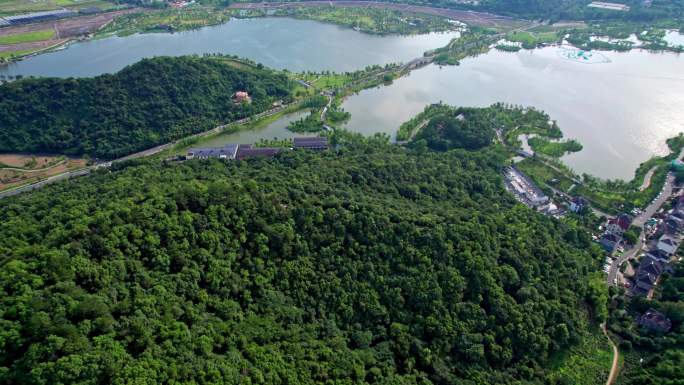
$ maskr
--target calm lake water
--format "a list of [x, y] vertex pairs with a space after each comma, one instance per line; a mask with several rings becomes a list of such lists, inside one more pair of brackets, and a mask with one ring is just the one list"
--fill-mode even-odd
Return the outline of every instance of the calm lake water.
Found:
[[66, 77], [81, 77], [115, 72], [146, 57], [215, 53], [233, 54], [251, 59], [273, 68], [295, 71], [315, 71], [328, 70], [342, 72], [361, 69], [369, 65], [408, 61], [422, 55], [425, 51], [446, 45], [458, 32], [407, 36], [378, 36], [360, 33], [354, 30], [320, 22], [282, 18], [259, 18], [255, 19], [234, 19], [224, 24], [191, 31], [170, 34], [166, 33], [138, 34], [126, 37], [114, 37], [77, 43], [63, 50], [36, 56], [6, 67], [0, 67], [0, 75], [24, 75]]
[[[346, 100], [343, 107], [353, 114], [347, 128], [367, 134], [383, 132], [394, 135], [399, 125], [421, 111], [428, 104], [442, 101], [449, 104], [467, 106], [486, 106], [499, 101], [543, 109], [556, 119], [567, 137], [578, 139], [585, 147], [581, 152], [566, 156], [564, 160], [578, 172], [586, 172], [605, 178], [631, 178], [638, 164], [652, 156], [666, 154], [665, 139], [684, 131], [684, 56], [668, 53], [651, 53], [636, 50], [626, 53], [596, 52], [591, 64], [568, 60], [557, 46], [548, 48], [510, 53], [495, 51], [465, 60], [457, 67], [430, 66], [413, 72], [410, 76], [396, 80], [392, 85], [364, 91]], [[413, 36], [372, 36], [329, 24], [282, 18], [234, 19], [222, 25], [177, 34], [146, 34], [103, 39], [75, 44], [64, 50], [35, 57], [1, 69], [0, 74], [48, 76], [89, 76], [116, 71], [144, 57], [218, 52], [246, 57], [275, 68], [286, 68], [292, 71], [315, 70], [351, 71], [368, 65], [411, 60], [427, 50], [445, 45], [456, 33]], [[216, 138], [209, 146], [231, 143], [252, 143], [261, 139], [286, 138], [298, 136], [284, 129], [290, 121], [302, 117], [304, 113], [287, 116], [262, 128]], [[680, 34], [669, 33], [668, 39], [678, 39]]]
[[279, 140], [312, 135], [294, 133], [286, 129], [290, 122], [306, 117], [310, 112], [303, 110], [287, 114], [277, 120], [266, 125], [249, 130], [241, 131], [234, 133], [217, 136], [205, 142], [201, 143], [200, 147], [220, 147], [230, 143], [245, 144], [252, 144], [257, 142], [262, 139], [268, 140], [279, 139]]
[[347, 126], [350, 130], [366, 133], [383, 132], [394, 135], [399, 125], [421, 111], [426, 105], [440, 101], [457, 106], [486, 106], [499, 102], [535, 107], [545, 111], [556, 120], [567, 137], [577, 139], [585, 146], [582, 151], [564, 157], [564, 161], [575, 170], [606, 178], [619, 178], [630, 179], [639, 164], [654, 155], [662, 155], [667, 152], [666, 139], [684, 131], [684, 57], [669, 53], [655, 54], [636, 50], [626, 53], [602, 52], [610, 63], [587, 64], [561, 58], [559, 46], [542, 49], [512, 53], [493, 51], [475, 58], [464, 59], [460, 66], [440, 68], [434, 65], [413, 72], [407, 77], [396, 80], [393, 85], [364, 91], [347, 99], [342, 107], [353, 114]]

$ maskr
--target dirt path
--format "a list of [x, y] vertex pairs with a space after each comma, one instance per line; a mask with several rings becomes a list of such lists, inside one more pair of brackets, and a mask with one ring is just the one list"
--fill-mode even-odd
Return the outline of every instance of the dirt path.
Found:
[[651, 183], [651, 179], [653, 175], [657, 169], [658, 166], [653, 166], [645, 175], [642, 184], [639, 188], [639, 191], [643, 191], [649, 187]]
[[608, 340], [612, 348], [613, 352], [613, 359], [609, 376], [606, 382], [606, 385], [612, 385], [617, 377], [619, 370], [618, 363], [619, 365], [619, 351], [617, 347], [609, 336], [607, 332], [605, 321], [601, 326], [602, 331]]
[[18, 171], [24, 173], [33, 173], [49, 171], [50, 169], [54, 168], [63, 164], [68, 160], [64, 159], [48, 167], [37, 169], [28, 169], [17, 167], [0, 167], [0, 171]]

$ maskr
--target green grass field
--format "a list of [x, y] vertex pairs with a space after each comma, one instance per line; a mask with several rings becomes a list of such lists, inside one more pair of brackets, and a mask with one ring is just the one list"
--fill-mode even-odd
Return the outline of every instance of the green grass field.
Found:
[[15, 58], [30, 54], [31, 53], [36, 51], [34, 50], [26, 50], [22, 51], [18, 51], [0, 52], [0, 59], [6, 59]]
[[541, 32], [537, 33], [525, 32], [519, 32], [509, 33], [506, 37], [506, 39], [513, 42], [517, 42], [521, 43], [525, 46], [535, 46], [539, 44], [552, 43], [558, 41], [559, 37], [556, 32], [551, 31], [549, 32]]
[[583, 341], [578, 345], [561, 355], [552, 358], [551, 366], [552, 368], [552, 376], [558, 379], [560, 384], [577, 385], [601, 385], [606, 382], [612, 362], [612, 350], [606, 338], [597, 327], [596, 329], [584, 336]]
[[41, 11], [53, 10], [63, 8], [83, 8], [93, 6], [103, 8], [103, 9], [112, 7], [113, 3], [102, 0], [18, 0], [0, 0], [0, 16], [4, 16]]
[[46, 40], [50, 40], [55, 36], [55, 32], [52, 30], [40, 30], [42, 31], [37, 31], [5, 36], [0, 36], [0, 44], [11, 44], [33, 42]]

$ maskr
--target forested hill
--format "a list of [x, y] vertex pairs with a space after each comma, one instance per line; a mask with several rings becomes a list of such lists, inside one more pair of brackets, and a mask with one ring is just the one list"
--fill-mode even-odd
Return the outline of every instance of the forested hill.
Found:
[[[244, 66], [239, 68], [226, 61], [214, 58], [180, 57], [162, 57], [140, 61], [113, 75], [104, 75], [93, 78], [67, 79], [27, 79], [0, 86], [0, 152], [42, 152], [75, 155], [85, 154], [102, 158], [115, 158], [194, 133], [209, 129], [215, 125], [239, 119], [270, 108], [274, 100], [289, 98], [291, 85], [286, 76], [269, 70]], [[252, 98], [252, 104], [236, 104], [231, 100], [235, 91], [247, 91]]]
[[316, 153], [295, 150], [270, 159], [237, 162], [195, 161], [167, 165], [142, 160], [95, 173], [86, 179], [52, 185], [36, 192], [0, 201], [0, 319], [0, 384], [194, 383], [199, 384], [509, 384], [559, 382], [545, 367], [550, 356], [577, 342], [586, 327], [585, 309], [596, 300], [586, 281], [601, 259], [589, 254], [593, 247], [585, 232], [542, 216], [517, 203], [504, 191], [500, 177], [501, 158], [495, 151], [468, 152], [460, 149], [441, 153], [404, 149], [374, 138], [363, 143], [357, 138], [336, 152]]

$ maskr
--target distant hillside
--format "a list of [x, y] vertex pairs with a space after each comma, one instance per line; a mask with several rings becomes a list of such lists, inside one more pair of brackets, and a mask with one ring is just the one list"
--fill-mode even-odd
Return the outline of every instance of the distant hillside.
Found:
[[[0, 86], [0, 152], [41, 152], [80, 155], [84, 154], [102, 158], [115, 158], [194, 133], [208, 129], [217, 124], [230, 122], [268, 109], [275, 100], [289, 98], [291, 85], [287, 77], [267, 69], [249, 68], [238, 68], [215, 58], [179, 57], [163, 57], [143, 60], [112, 75], [103, 75], [93, 78], [71, 79], [27, 79]], [[235, 91], [247, 91], [252, 99], [252, 104], [236, 104], [231, 100]]]
[[[503, 157], [491, 150], [437, 152], [408, 150], [377, 139], [333, 139], [340, 152], [290, 151], [273, 159], [242, 162], [196, 161], [166, 165], [148, 160], [116, 165], [112, 170], [0, 202], [0, 326], [0, 384], [425, 384], [566, 384], [549, 366], [587, 333], [586, 309], [600, 302], [588, 278], [602, 259], [585, 230], [542, 216], [516, 202], [504, 189], [500, 175]], [[597, 288], [605, 288], [599, 275]]]

